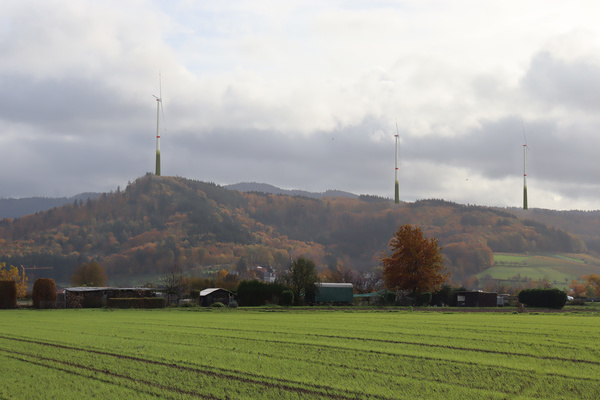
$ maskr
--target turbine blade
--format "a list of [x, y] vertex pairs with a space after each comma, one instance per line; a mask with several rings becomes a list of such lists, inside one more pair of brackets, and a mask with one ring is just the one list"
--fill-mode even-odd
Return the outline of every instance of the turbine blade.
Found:
[[159, 96], [161, 100], [162, 98], [162, 89], [161, 78], [161, 74], [159, 71]]
[[162, 90], [162, 76], [160, 71], [159, 73], [159, 96], [158, 100], [160, 104], [162, 123], [163, 132], [167, 133], [166, 132], [166, 122], [165, 118], [163, 105]]
[[524, 127], [524, 123], [523, 119], [521, 119], [522, 125], [522, 129], [524, 140], [524, 145], [527, 150], [528, 150], [528, 148], [526, 134]]

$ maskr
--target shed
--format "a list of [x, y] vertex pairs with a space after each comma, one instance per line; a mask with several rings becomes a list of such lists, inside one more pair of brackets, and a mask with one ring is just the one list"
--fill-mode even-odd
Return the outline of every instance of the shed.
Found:
[[154, 289], [144, 288], [138, 288], [94, 287], [73, 287], [64, 289], [64, 299], [66, 308], [97, 308], [106, 306], [109, 298], [132, 298], [155, 297]]
[[498, 303], [498, 297], [496, 292], [472, 291], [462, 291], [460, 292], [456, 292], [456, 305], [459, 307], [497, 307]]
[[354, 296], [352, 283], [317, 283], [316, 286], [315, 303], [353, 303]]
[[397, 293], [386, 289], [383, 289], [376, 292], [358, 294], [354, 294], [354, 298], [358, 304], [362, 304], [367, 303], [367, 304], [386, 305], [391, 305], [395, 304], [398, 298]]
[[225, 289], [219, 288], [208, 288], [201, 291], [199, 299], [199, 304], [206, 307], [218, 302], [228, 305], [235, 300], [235, 295], [231, 292]]

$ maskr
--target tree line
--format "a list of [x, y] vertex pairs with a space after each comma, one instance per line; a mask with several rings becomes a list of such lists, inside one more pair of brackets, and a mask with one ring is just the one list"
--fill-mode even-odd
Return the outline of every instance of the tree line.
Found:
[[187, 271], [224, 265], [232, 270], [242, 258], [253, 265], [267, 265], [283, 271], [291, 259], [303, 255], [322, 265], [334, 267], [341, 264], [362, 273], [369, 273], [378, 265], [380, 253], [400, 224], [418, 224], [426, 235], [438, 238], [448, 268], [456, 279], [461, 279], [493, 266], [493, 252], [524, 252], [547, 251], [586, 252], [585, 243], [566, 232], [534, 221], [523, 221], [507, 211], [484, 207], [464, 206], [441, 200], [420, 201], [396, 206], [388, 200], [373, 197], [312, 199], [301, 197], [236, 192], [214, 184], [175, 177], [158, 177], [147, 175], [114, 192], [21, 218], [0, 220], [0, 248], [1, 260], [13, 265], [53, 266], [56, 280], [68, 281], [75, 266], [93, 261], [101, 263], [112, 278], [167, 273], [174, 264]]

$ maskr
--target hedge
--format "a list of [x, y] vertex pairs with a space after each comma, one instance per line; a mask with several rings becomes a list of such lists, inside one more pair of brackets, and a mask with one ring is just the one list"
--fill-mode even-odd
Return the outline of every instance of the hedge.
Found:
[[285, 306], [289, 306], [293, 305], [294, 301], [294, 294], [292, 290], [284, 290], [281, 295], [280, 304], [280, 305]]
[[415, 301], [415, 305], [418, 306], [426, 306], [430, 304], [432, 300], [432, 293], [430, 292], [424, 292], [417, 295]]
[[17, 286], [15, 281], [10, 280], [8, 281], [0, 281], [0, 309], [8, 309], [17, 308]]
[[567, 294], [562, 290], [554, 288], [555, 289], [525, 289], [520, 292], [518, 296], [519, 302], [532, 307], [539, 307], [559, 309], [563, 308], [567, 301]]
[[238, 285], [237, 292], [237, 298], [241, 306], [260, 306], [269, 303], [279, 304], [283, 293], [285, 290], [289, 290], [289, 287], [279, 283], [269, 283], [256, 280], [250, 281], [243, 281]]
[[117, 308], [121, 309], [136, 308], [142, 308], [146, 309], [157, 308], [164, 308], [166, 305], [166, 299], [161, 297], [145, 297], [143, 298], [112, 298], [108, 299], [107, 306], [109, 308]]
[[54, 280], [47, 278], [38, 278], [34, 283], [32, 294], [33, 303], [34, 307], [39, 308], [55, 308], [57, 299], [56, 286]]

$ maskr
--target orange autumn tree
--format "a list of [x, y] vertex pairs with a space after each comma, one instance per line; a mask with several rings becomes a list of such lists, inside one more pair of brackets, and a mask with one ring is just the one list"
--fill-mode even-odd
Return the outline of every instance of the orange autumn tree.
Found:
[[586, 275], [581, 278], [585, 279], [587, 281], [587, 285], [592, 289], [596, 297], [600, 296], [600, 276], [596, 274], [589, 274], [591, 275]]
[[436, 238], [426, 239], [419, 227], [408, 225], [401, 225], [389, 243], [393, 254], [381, 258], [383, 266], [383, 276], [385, 285], [388, 289], [408, 291], [414, 296], [427, 292], [432, 292], [440, 288], [448, 279], [450, 275], [443, 265], [444, 260]]
[[588, 291], [588, 285], [584, 283], [582, 283], [577, 280], [572, 280], [572, 281], [569, 287], [569, 294], [574, 297], [577, 298], [583, 298], [587, 297]]

